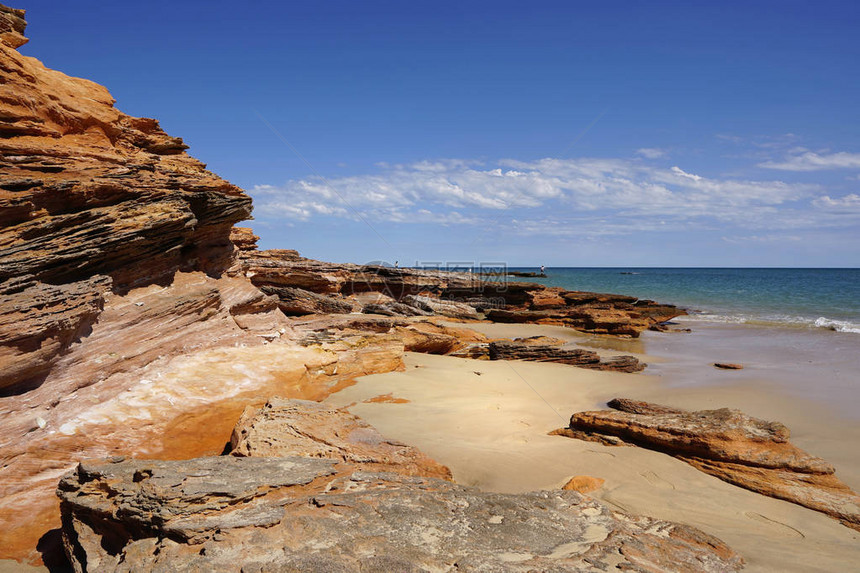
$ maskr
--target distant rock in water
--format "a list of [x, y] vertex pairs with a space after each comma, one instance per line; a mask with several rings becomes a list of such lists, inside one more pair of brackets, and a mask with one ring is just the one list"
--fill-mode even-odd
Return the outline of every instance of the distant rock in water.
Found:
[[734, 363], [722, 363], [718, 362], [713, 364], [714, 367], [718, 369], [731, 370], [740, 370], [744, 368], [744, 366], [740, 364]]
[[726, 408], [715, 410], [689, 411], [628, 399], [614, 399], [608, 403], [613, 410], [580, 412], [572, 415], [569, 427], [555, 430], [554, 434], [616, 446], [637, 445], [668, 453], [707, 473], [728, 482], [765, 495], [789, 501], [834, 517], [850, 528], [860, 530], [860, 497], [834, 475], [835, 471], [831, 464], [796, 447], [789, 442], [790, 432], [784, 425], [751, 417], [739, 411]]

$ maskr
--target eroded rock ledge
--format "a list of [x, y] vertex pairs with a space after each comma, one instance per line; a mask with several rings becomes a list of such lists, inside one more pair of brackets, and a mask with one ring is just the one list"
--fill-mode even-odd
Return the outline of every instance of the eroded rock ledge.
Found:
[[628, 399], [614, 399], [607, 404], [614, 410], [589, 411], [572, 414], [569, 427], [555, 430], [554, 434], [616, 446], [637, 445], [668, 453], [703, 471], [728, 482], [765, 495], [789, 501], [834, 517], [849, 527], [860, 530], [860, 497], [835, 476], [835, 469], [831, 464], [800, 449], [789, 442], [790, 432], [783, 424], [754, 418], [736, 410], [725, 408], [714, 410], [689, 411]]
[[[234, 430], [233, 455], [177, 461], [107, 460], [82, 463], [59, 483], [65, 549], [76, 571], [312, 571], [538, 571], [605, 570], [726, 572], [740, 570], [744, 561], [717, 539], [688, 526], [619, 513], [572, 490], [510, 495], [487, 493], [432, 477], [442, 468], [412, 448], [384, 439], [373, 427], [350, 415], [307, 401], [272, 399], [260, 410], [247, 410]], [[369, 467], [393, 470], [384, 473], [360, 471]]]

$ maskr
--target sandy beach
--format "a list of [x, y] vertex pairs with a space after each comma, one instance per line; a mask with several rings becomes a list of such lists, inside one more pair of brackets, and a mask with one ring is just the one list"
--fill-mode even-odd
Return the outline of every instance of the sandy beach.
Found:
[[[492, 491], [517, 492], [561, 487], [571, 476], [588, 475], [606, 479], [606, 484], [592, 495], [621, 510], [691, 524], [724, 540], [745, 558], [748, 571], [848, 571], [860, 561], [860, 534], [822, 514], [725, 483], [667, 455], [639, 448], [614, 448], [546, 434], [565, 425], [573, 412], [603, 408], [610, 398], [627, 397], [692, 409], [733, 407], [760, 418], [781, 421], [792, 430], [792, 443], [835, 464], [838, 476], [855, 490], [860, 488], [860, 464], [855, 445], [860, 437], [860, 421], [850, 415], [850, 388], [828, 402], [815, 398], [808, 388], [814, 382], [822, 395], [828, 395], [826, 384], [843, 384], [840, 377], [808, 377], [819, 365], [813, 361], [784, 361], [784, 357], [763, 353], [746, 339], [761, 340], [763, 334], [750, 327], [691, 323], [694, 333], [645, 333], [641, 339], [625, 340], [585, 335], [553, 326], [481, 324], [470, 326], [492, 337], [551, 335], [606, 354], [631, 353], [650, 364], [643, 374], [597, 372], [560, 364], [474, 360], [408, 353], [406, 371], [362, 377], [357, 384], [327, 398], [328, 403], [346, 407], [378, 428], [383, 434], [416, 446], [451, 469], [457, 482]], [[747, 369], [732, 372], [715, 370], [711, 362], [730, 359], [747, 362]], [[367, 401], [389, 394], [400, 400]]]

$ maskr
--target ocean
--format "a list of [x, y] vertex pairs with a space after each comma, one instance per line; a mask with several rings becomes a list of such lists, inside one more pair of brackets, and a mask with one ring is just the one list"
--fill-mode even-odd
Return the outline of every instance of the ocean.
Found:
[[[691, 314], [675, 319], [679, 327], [692, 328], [692, 333], [644, 333], [642, 338], [629, 341], [598, 340], [591, 343], [599, 350], [602, 345], [609, 349], [642, 352], [652, 357], [645, 373], [660, 377], [665, 385], [675, 388], [738, 386], [757, 389], [769, 396], [794, 396], [822, 404], [835, 416], [848, 420], [860, 421], [860, 269], [755, 268], [546, 268], [547, 278], [509, 279], [539, 282], [567, 289], [625, 294], [678, 305]], [[712, 367], [713, 362], [733, 362], [745, 365], [742, 371], [722, 371]], [[508, 270], [537, 271], [534, 267]]]
[[[677, 305], [688, 310], [691, 319], [713, 322], [830, 330], [860, 334], [860, 269], [762, 268], [597, 268], [553, 267], [546, 269], [547, 278], [510, 279], [532, 281], [565, 289], [625, 294]], [[539, 271], [538, 268], [509, 268], [518, 271]]]

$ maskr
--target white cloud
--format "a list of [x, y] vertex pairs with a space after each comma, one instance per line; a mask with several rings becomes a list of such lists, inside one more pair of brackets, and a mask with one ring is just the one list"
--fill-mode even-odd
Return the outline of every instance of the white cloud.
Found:
[[688, 173], [676, 166], [671, 167], [671, 172], [681, 177], [687, 178], [697, 182], [702, 180], [703, 178], [697, 175]]
[[[716, 230], [730, 225], [743, 226], [749, 233], [765, 229], [787, 229], [835, 223], [837, 218], [827, 213], [826, 202], [838, 200], [822, 195], [819, 186], [809, 184], [713, 178], [688, 172], [677, 166], [670, 169], [651, 167], [634, 160], [584, 158], [572, 159], [546, 158], [532, 161], [502, 160], [489, 165], [467, 160], [424, 161], [409, 165], [381, 165], [377, 173], [328, 179], [314, 178], [290, 181], [281, 186], [259, 185], [252, 189], [257, 218], [302, 221], [323, 217], [358, 219], [357, 212], [368, 221], [449, 225], [484, 225], [490, 228], [503, 219], [512, 233], [529, 234], [585, 236], [679, 229]], [[818, 210], [809, 209], [811, 200]], [[844, 216], [838, 224], [845, 225]]]
[[832, 198], [828, 195], [821, 196], [813, 201], [813, 205], [819, 208], [833, 212], [854, 213], [860, 213], [860, 195], [856, 194], [849, 194], [842, 197]]
[[803, 237], [795, 235], [770, 234], [768, 235], [757, 235], [735, 236], [723, 236], [722, 239], [725, 242], [735, 244], [745, 244], [756, 243], [760, 244], [765, 243], [775, 243], [798, 242], [802, 241]]
[[668, 151], [658, 148], [639, 148], [635, 153], [649, 159], [655, 159], [662, 158], [668, 156]]
[[801, 148], [793, 151], [800, 152], [789, 155], [782, 161], [770, 161], [758, 164], [761, 167], [778, 170], [797, 171], [812, 171], [849, 168], [854, 169], [860, 169], [860, 153], [840, 152], [833, 153], [805, 151]]

